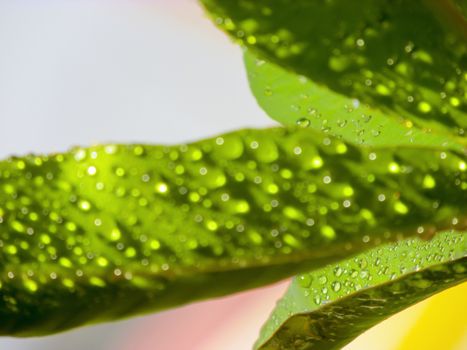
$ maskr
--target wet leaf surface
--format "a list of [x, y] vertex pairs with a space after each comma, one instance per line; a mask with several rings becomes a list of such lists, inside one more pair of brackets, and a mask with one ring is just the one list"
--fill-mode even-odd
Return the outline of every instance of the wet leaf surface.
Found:
[[363, 104], [357, 99], [345, 96], [275, 64], [257, 58], [248, 50], [245, 54], [245, 64], [251, 89], [258, 103], [270, 117], [285, 125], [298, 125], [302, 127], [308, 127], [353, 143], [357, 145], [366, 145], [392, 147], [405, 145], [410, 146], [431, 147], [435, 146], [462, 151], [467, 147], [465, 138], [431, 131], [416, 126], [412, 121], [405, 119], [400, 115], [391, 115], [379, 109]]
[[353, 258], [314, 272], [300, 275], [295, 278], [285, 295], [279, 302], [271, 317], [263, 328], [256, 348], [263, 350], [283, 350], [287, 349], [302, 350], [309, 349], [330, 350], [339, 349], [376, 324], [396, 313], [438, 292], [467, 280], [467, 246], [465, 234], [453, 233], [444, 233], [429, 242], [410, 240], [377, 248]]
[[289, 129], [276, 128], [265, 130], [244, 130], [185, 145], [167, 146], [135, 145], [106, 145], [75, 149], [67, 153], [44, 156], [13, 157], [0, 163], [0, 333], [27, 336], [52, 333], [92, 322], [111, 320], [258, 286], [341, 259], [387, 241], [393, 241], [410, 236], [429, 237], [439, 230], [466, 227], [467, 167], [464, 154], [442, 150], [412, 147], [386, 148], [360, 148], [307, 128]]
[[[457, 1], [459, 8], [449, 1], [415, 0], [379, 1], [365, 0], [357, 2], [342, 0], [295, 0], [244, 0], [240, 1], [218, 0], [202, 0], [214, 22], [241, 44], [246, 46], [257, 56], [308, 78], [316, 84], [322, 85], [337, 94], [358, 100], [361, 105], [366, 105], [402, 122], [408, 122], [425, 131], [464, 137], [467, 124], [466, 112], [467, 62], [467, 39], [463, 34], [467, 29], [467, 23], [462, 11], [466, 7], [462, 1]], [[311, 104], [307, 107], [319, 109]], [[447, 10], [446, 3], [451, 5]]]

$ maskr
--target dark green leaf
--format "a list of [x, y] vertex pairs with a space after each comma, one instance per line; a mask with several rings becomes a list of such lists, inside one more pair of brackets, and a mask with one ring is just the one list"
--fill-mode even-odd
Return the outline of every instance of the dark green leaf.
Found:
[[425, 5], [432, 10], [433, 14], [444, 27], [448, 30], [455, 32], [461, 39], [467, 40], [467, 4], [465, 0], [424, 0]]
[[467, 280], [467, 242], [465, 234], [447, 233], [439, 235], [430, 242], [411, 240], [378, 248], [357, 257], [323, 269], [296, 277], [283, 299], [281, 299], [268, 322], [263, 328], [256, 348], [263, 350], [284, 350], [288, 349], [301, 350], [329, 350], [340, 349], [363, 332], [392, 315], [438, 292]]
[[113, 145], [78, 148], [69, 153], [46, 156], [30, 156], [0, 161], [0, 333], [26, 336], [51, 333], [87, 323], [116, 319], [257, 286], [340, 259], [383, 242], [420, 234], [429, 236], [442, 229], [467, 227], [467, 167], [464, 154], [434, 149], [403, 147], [397, 149], [359, 148], [309, 129], [277, 129], [245, 130], [190, 144], [170, 147], [142, 145]]
[[[364, 0], [358, 2], [345, 0], [274, 0], [201, 0], [217, 24], [256, 54], [307, 77], [339, 95], [358, 100], [361, 105], [366, 105], [397, 120], [410, 120], [413, 125], [423, 130], [464, 137], [467, 124], [467, 104], [465, 92], [467, 87], [467, 39], [463, 34], [467, 26], [460, 10], [449, 1], [421, 0], [386, 0], [382, 1]], [[328, 108], [337, 108], [333, 118], [345, 119], [346, 112], [340, 102], [337, 106], [330, 106], [324, 111], [328, 117]]]
[[[464, 0], [455, 0], [454, 2], [460, 11], [461, 11], [465, 22], [465, 18], [467, 18], [467, 2]], [[434, 0], [430, 0], [432, 1]]]

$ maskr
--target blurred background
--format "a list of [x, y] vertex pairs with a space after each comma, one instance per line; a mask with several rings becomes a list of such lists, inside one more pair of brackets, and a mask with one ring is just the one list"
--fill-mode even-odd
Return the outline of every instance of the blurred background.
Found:
[[[32, 152], [38, 153], [64, 151], [72, 146], [106, 142], [131, 142], [172, 143], [185, 142], [240, 128], [275, 125], [256, 104], [249, 90], [242, 62], [241, 50], [211, 24], [195, 0], [40, 0], [0, 0], [0, 158]], [[26, 339], [0, 338], [1, 350], [234, 350], [250, 349], [263, 323], [286, 287], [285, 282], [269, 287], [207, 302], [202, 302], [165, 312], [114, 323], [87, 327], [50, 337]], [[354, 341], [345, 350], [412, 350], [421, 349], [458, 350], [467, 349], [467, 284], [445, 292], [391, 318]]]

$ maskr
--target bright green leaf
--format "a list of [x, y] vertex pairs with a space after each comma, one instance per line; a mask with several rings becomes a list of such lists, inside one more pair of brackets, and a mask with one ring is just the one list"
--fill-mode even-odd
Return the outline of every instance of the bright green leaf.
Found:
[[[275, 0], [201, 0], [217, 24], [254, 53], [310, 79], [315, 83], [326, 87], [339, 96], [357, 100], [368, 111], [377, 109], [376, 114], [384, 114], [400, 122], [408, 121], [418, 128], [426, 131], [464, 137], [467, 124], [467, 98], [467, 39], [462, 33], [467, 30], [467, 23], [460, 10], [449, 1], [419, 0], [374, 1], [370, 0], [353, 1], [343, 0]], [[339, 100], [336, 106], [327, 105], [324, 110], [319, 111], [328, 118], [332, 108], [336, 108], [338, 115], [333, 113], [332, 118], [346, 119], [343, 103]], [[298, 114], [291, 110], [281, 118]], [[318, 109], [312, 103], [307, 108]], [[452, 6], [447, 11], [445, 4]], [[275, 93], [272, 87], [269, 93]], [[263, 90], [268, 94], [266, 86]]]
[[255, 349], [268, 350], [284, 350], [288, 349], [301, 350], [329, 350], [340, 349], [359, 335], [388, 317], [438, 292], [467, 280], [467, 242], [465, 234], [451, 233], [444, 233], [429, 242], [410, 240], [378, 248], [353, 258], [311, 273], [300, 275], [295, 278], [286, 294], [279, 302], [271, 317], [263, 328]]
[[51, 333], [88, 323], [115, 319], [266, 284], [297, 272], [321, 266], [384, 242], [416, 235], [429, 236], [442, 229], [467, 227], [467, 168], [465, 154], [417, 147], [383, 148], [360, 148], [312, 130], [275, 128], [267, 130], [245, 130], [190, 144], [177, 146], [109, 145], [81, 148], [62, 154], [13, 158], [0, 163], [0, 333], [26, 336]]
[[360, 103], [359, 101], [335, 92], [274, 64], [258, 59], [248, 50], [245, 54], [245, 63], [247, 70], [251, 89], [261, 107], [266, 111], [268, 115], [285, 125], [297, 125], [313, 128], [339, 137], [355, 144], [384, 146], [412, 145], [429, 147], [436, 145], [453, 149], [461, 150], [466, 147], [465, 142], [458, 137], [430, 132], [417, 127], [409, 120], [405, 120], [401, 117], [393, 117], [379, 110]]

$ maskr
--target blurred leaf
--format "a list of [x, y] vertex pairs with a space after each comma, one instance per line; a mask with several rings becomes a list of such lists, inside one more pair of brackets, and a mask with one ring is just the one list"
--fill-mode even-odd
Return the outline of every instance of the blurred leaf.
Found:
[[[454, 0], [453, 2], [462, 13], [464, 18], [466, 18], [467, 16], [467, 2], [464, 0]], [[434, 0], [430, 0], [428, 1], [432, 1]], [[446, 3], [446, 1], [443, 2]]]
[[[421, 0], [386, 0], [382, 1], [362, 0], [357, 2], [345, 0], [274, 0], [201, 0], [217, 24], [239, 42], [247, 47], [260, 57], [294, 71], [331, 90], [338, 96], [345, 96], [357, 100], [362, 106], [400, 121], [409, 121], [421, 130], [464, 137], [467, 124], [467, 102], [465, 92], [467, 88], [467, 41], [463, 34], [467, 27], [465, 19], [459, 9], [449, 1]], [[330, 118], [330, 108], [336, 108], [332, 118], [345, 119], [345, 106], [341, 101], [335, 106], [328, 105], [322, 110], [323, 119]], [[297, 115], [293, 110], [286, 114]], [[311, 104], [307, 108], [317, 108]]]
[[177, 146], [109, 145], [75, 149], [69, 153], [7, 159], [0, 164], [0, 334], [27, 336], [52, 333], [91, 322], [111, 320], [262, 285], [295, 273], [324, 265], [381, 243], [415, 235], [429, 236], [440, 230], [466, 227], [467, 167], [464, 154], [416, 147], [401, 147], [393, 150], [381, 148], [359, 148], [309, 129], [277, 129], [245, 130], [190, 144]]
[[405, 120], [400, 117], [393, 117], [376, 108], [362, 104], [357, 100], [333, 91], [326, 87], [315, 83], [302, 76], [298, 75], [279, 66], [257, 58], [248, 50], [245, 54], [245, 63], [248, 73], [250, 87], [260, 106], [266, 111], [269, 116], [285, 125], [300, 125], [309, 127], [338, 137], [358, 145], [388, 146], [409, 145], [430, 147], [435, 145], [458, 150], [462, 150], [466, 148], [465, 140], [451, 135], [429, 132], [416, 126], [409, 120]]
[[266, 350], [287, 349], [303, 350], [307, 349], [332, 350], [341, 348], [362, 333], [392, 315], [438, 292], [467, 280], [467, 241], [464, 234], [452, 233], [439, 234], [432, 242], [410, 240], [375, 249], [356, 257], [311, 273], [300, 275], [295, 278], [286, 294], [279, 302], [271, 317], [262, 330], [256, 349]]
[[430, 9], [431, 9], [434, 15], [443, 26], [448, 30], [455, 32], [461, 39], [467, 40], [467, 2], [464, 0], [424, 0], [425, 5]]

